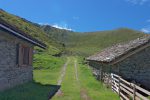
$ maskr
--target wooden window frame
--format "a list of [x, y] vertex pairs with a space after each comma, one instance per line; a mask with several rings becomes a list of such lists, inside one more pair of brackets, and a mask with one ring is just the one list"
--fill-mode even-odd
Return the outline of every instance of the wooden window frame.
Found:
[[[17, 53], [16, 56], [17, 56], [16, 60], [18, 60], [16, 62], [19, 67], [25, 67], [32, 66], [33, 56], [33, 47], [29, 46], [25, 44], [17, 44], [17, 51], [16, 49]], [[26, 65], [24, 62], [24, 58], [25, 60], [26, 58], [23, 57], [25, 57], [24, 54], [26, 52], [22, 51], [26, 49], [24, 48], [28, 49], [27, 53], [28, 51], [27, 55], [28, 53], [27, 60], [28, 60]]]
[[30, 51], [30, 47], [29, 47], [26, 45], [22, 45], [22, 66], [28, 66], [29, 64]]

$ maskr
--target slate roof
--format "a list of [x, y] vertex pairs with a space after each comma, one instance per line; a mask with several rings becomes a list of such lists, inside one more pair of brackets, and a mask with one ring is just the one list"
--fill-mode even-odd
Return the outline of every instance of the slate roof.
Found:
[[91, 56], [86, 59], [89, 60], [101, 62], [104, 62], [108, 63], [113, 61], [118, 58], [129, 53], [131, 51], [133, 51], [142, 46], [148, 43], [149, 41], [150, 43], [150, 35], [149, 35], [139, 38], [136, 39], [125, 43], [120, 43], [111, 47], [109, 47], [105, 49], [101, 52]]
[[13, 35], [24, 40], [29, 42], [35, 45], [45, 49], [46, 47], [46, 45], [40, 41], [36, 39], [29, 35], [30, 34], [25, 33], [16, 27], [11, 25], [5, 21], [1, 19], [0, 20], [0, 29], [4, 30]]

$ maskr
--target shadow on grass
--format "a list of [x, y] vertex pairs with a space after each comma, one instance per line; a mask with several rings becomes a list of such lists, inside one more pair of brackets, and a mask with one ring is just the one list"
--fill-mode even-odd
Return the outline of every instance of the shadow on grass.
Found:
[[1, 92], [0, 93], [0, 100], [47, 100], [51, 99], [60, 88], [60, 86], [56, 85], [43, 85], [39, 83], [31, 82], [27, 82], [29, 83], [26, 83], [22, 85], [17, 86], [11, 89]]

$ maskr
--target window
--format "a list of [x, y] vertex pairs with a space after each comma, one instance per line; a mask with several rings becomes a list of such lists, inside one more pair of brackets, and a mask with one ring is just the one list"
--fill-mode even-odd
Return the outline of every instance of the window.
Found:
[[23, 65], [29, 65], [29, 52], [30, 48], [26, 47], [23, 47], [22, 50], [23, 63]]
[[17, 51], [16, 49], [17, 53], [17, 64], [20, 66], [25, 66], [32, 65], [32, 59], [33, 51], [32, 47], [26, 46], [28, 45], [23, 45], [19, 44], [18, 46], [17, 44]]

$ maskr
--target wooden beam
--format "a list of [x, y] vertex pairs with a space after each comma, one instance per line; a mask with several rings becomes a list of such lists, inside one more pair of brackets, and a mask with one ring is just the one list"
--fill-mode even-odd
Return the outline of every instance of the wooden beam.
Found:
[[120, 91], [120, 95], [125, 99], [122, 100], [126, 99], [124, 100], [131, 100], [121, 92]]

